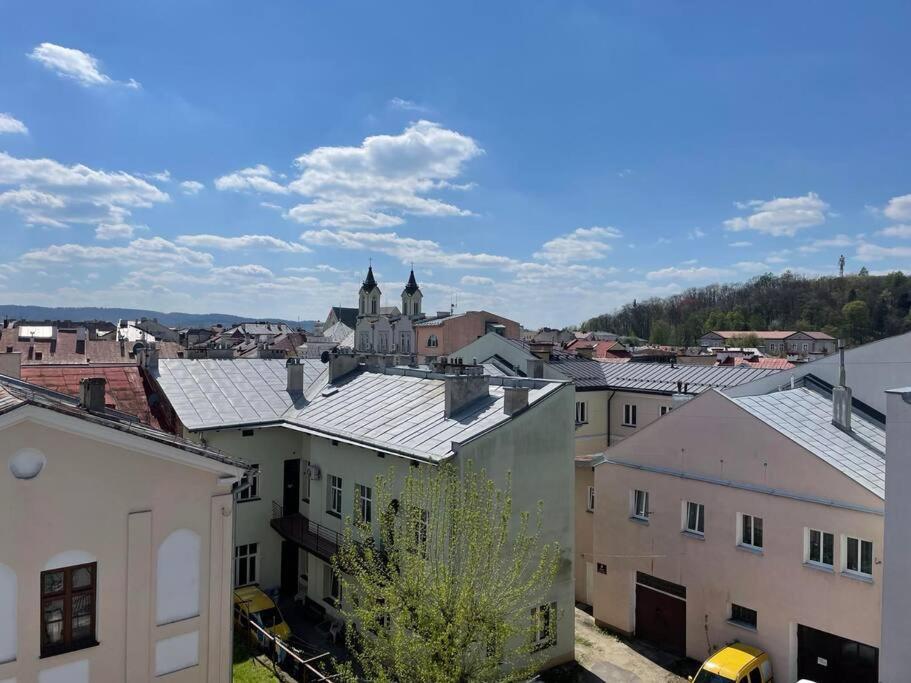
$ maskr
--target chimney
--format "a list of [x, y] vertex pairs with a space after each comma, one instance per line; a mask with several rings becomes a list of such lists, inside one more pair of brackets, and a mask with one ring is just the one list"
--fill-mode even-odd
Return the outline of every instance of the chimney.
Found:
[[155, 342], [148, 342], [144, 348], [140, 351], [140, 365], [147, 370], [158, 370], [159, 351]]
[[577, 357], [588, 359], [594, 359], [594, 346], [588, 346], [583, 344], [579, 346], [575, 349]]
[[846, 377], [844, 361], [844, 343], [842, 339], [838, 339], [839, 365], [839, 372], [838, 385], [833, 388], [832, 403], [833, 416], [832, 421], [833, 425], [846, 432], [851, 432], [851, 420], [852, 394], [851, 390], [845, 383]]
[[21, 379], [21, 352], [15, 351], [16, 352], [0, 353], [0, 375], [11, 377], [17, 379]]
[[550, 342], [532, 341], [529, 346], [530, 353], [539, 359], [547, 361], [550, 360], [551, 353], [553, 349], [554, 344]]
[[524, 387], [514, 386], [504, 386], [504, 413], [509, 416], [513, 415], [528, 407], [528, 401], [529, 389]]
[[327, 357], [323, 362], [328, 362], [329, 366], [328, 380], [331, 385], [337, 380], [357, 369], [359, 364], [358, 357], [352, 352], [344, 352], [339, 350], [334, 352], [323, 352]]
[[527, 377], [539, 379], [543, 378], [544, 374], [544, 365], [545, 361], [537, 358], [526, 360], [526, 373]]
[[125, 339], [121, 338], [119, 342], [120, 348], [120, 355], [121, 357], [125, 357]]
[[80, 406], [91, 412], [101, 412], [105, 407], [105, 390], [106, 382], [103, 377], [88, 377], [80, 380]]
[[479, 399], [489, 396], [489, 379], [480, 366], [462, 366], [451, 366], [451, 370], [444, 375], [444, 417], [448, 418], [457, 413], [465, 407]]
[[293, 357], [287, 359], [286, 363], [287, 381], [287, 391], [290, 393], [303, 393], [304, 387], [304, 367], [302, 359]]

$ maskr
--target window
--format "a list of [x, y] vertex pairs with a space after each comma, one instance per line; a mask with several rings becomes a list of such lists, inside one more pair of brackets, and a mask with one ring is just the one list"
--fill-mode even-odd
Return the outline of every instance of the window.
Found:
[[740, 530], [738, 544], [745, 547], [753, 549], [763, 549], [763, 519], [761, 518], [746, 514], [739, 514], [740, 522], [739, 526]]
[[255, 583], [257, 579], [257, 563], [258, 543], [251, 543], [244, 545], [239, 545], [235, 547], [235, 587], [243, 586]]
[[802, 349], [805, 353], [806, 352], [809, 350], [809, 344], [807, 343], [803, 343], [802, 345]]
[[41, 656], [44, 657], [95, 645], [96, 585], [97, 562], [41, 572]]
[[324, 565], [325, 596], [324, 601], [335, 607], [339, 607], [341, 598], [341, 588], [339, 578], [329, 565]]
[[302, 501], [309, 503], [311, 482], [310, 475], [310, 462], [305, 459], [302, 463], [303, 474], [302, 493]]
[[259, 464], [251, 464], [251, 471], [243, 476], [239, 484], [237, 498], [239, 502], [258, 499], [258, 490], [259, 468]]
[[355, 514], [357, 521], [368, 524], [372, 521], [372, 489], [364, 485], [356, 484], [356, 492], [357, 496]]
[[659, 417], [662, 417], [672, 411], [672, 407], [670, 406], [665, 406], [663, 405], [659, 407]]
[[436, 335], [430, 334], [427, 340], [427, 347], [437, 347], [438, 345], [438, 339]]
[[367, 332], [361, 332], [359, 336], [360, 336], [360, 341], [359, 350], [369, 350], [370, 344], [370, 334]]
[[648, 507], [649, 495], [647, 491], [635, 490], [633, 493], [633, 505], [632, 516], [639, 519], [647, 520], [649, 515]]
[[577, 401], [575, 404], [575, 420], [577, 424], [583, 424], [588, 422], [587, 417], [587, 403], [584, 401]]
[[595, 490], [593, 486], [587, 486], [587, 492], [586, 511], [593, 512], [595, 508]]
[[749, 627], [754, 629], [757, 628], [757, 611], [736, 604], [732, 604], [730, 621], [740, 625]]
[[808, 529], [807, 546], [807, 563], [818, 565], [831, 569], [834, 564], [834, 534], [813, 529]]
[[342, 478], [330, 474], [327, 477], [327, 499], [328, 507], [327, 512], [332, 515], [337, 517], [341, 517], [342, 511]]
[[375, 298], [371, 300], [371, 314], [376, 315], [377, 313], [377, 299]]
[[754, 668], [749, 674], [749, 683], [763, 683], [761, 674], [759, 668]]
[[637, 406], [634, 404], [624, 404], [623, 425], [628, 426], [635, 427], [637, 423]]
[[547, 648], [556, 644], [556, 601], [548, 604], [544, 604], [531, 609], [532, 633], [532, 643], [536, 650]]
[[873, 546], [872, 542], [848, 536], [845, 539], [845, 570], [850, 573], [871, 577], [872, 575], [873, 551]]
[[704, 504], [701, 504], [687, 501], [685, 505], [684, 530], [688, 532], [703, 535], [704, 533]]

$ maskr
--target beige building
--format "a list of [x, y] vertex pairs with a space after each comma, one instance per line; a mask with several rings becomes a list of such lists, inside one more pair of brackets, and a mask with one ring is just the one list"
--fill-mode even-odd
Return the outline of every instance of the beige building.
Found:
[[0, 380], [0, 681], [7, 683], [112, 683], [152, 681], [227, 683], [231, 678], [231, 566], [233, 511], [232, 487], [248, 469], [243, 463], [207, 448], [139, 424], [134, 418], [104, 407], [104, 380], [85, 380], [79, 400], [3, 376]]
[[876, 683], [881, 609], [885, 467], [885, 428], [872, 411], [858, 404], [852, 414], [849, 394], [837, 386], [831, 394], [810, 384], [770, 394], [730, 398], [717, 391], [708, 391], [608, 451], [593, 471], [597, 500], [594, 512], [594, 616], [599, 624], [622, 633], [632, 634], [698, 660], [736, 639], [758, 646], [770, 653], [777, 681], [844, 681]]
[[573, 387], [569, 382], [489, 377], [473, 367], [446, 365], [431, 371], [405, 367], [379, 367], [393, 358], [335, 354], [328, 364], [301, 359], [291, 362], [264, 360], [161, 361], [152, 373], [165, 403], [175, 413], [181, 433], [248, 460], [258, 471], [250, 486], [238, 495], [235, 564], [236, 585], [255, 583], [306, 602], [313, 610], [338, 618], [339, 585], [330, 566], [346, 517], [366, 515], [378, 533], [374, 496], [375, 478], [393, 471], [402, 479], [409, 467], [432, 467], [441, 462], [463, 463], [470, 460], [501, 485], [511, 472], [514, 510], [533, 510], [541, 500], [545, 511], [542, 539], [558, 541], [564, 557], [547, 602], [528, 609], [545, 609], [557, 619], [556, 639], [543, 644], [547, 667], [570, 660], [574, 657], [573, 524]]

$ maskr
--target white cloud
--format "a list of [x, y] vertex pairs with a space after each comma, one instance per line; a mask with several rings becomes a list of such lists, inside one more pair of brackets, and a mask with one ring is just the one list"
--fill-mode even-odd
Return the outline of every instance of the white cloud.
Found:
[[467, 275], [460, 278], [460, 283], [465, 286], [486, 286], [493, 285], [496, 283], [492, 278], [480, 276]]
[[869, 243], [863, 242], [857, 245], [856, 258], [860, 260], [873, 261], [891, 258], [911, 258], [911, 247], [896, 246], [894, 247], [886, 247]]
[[399, 259], [403, 264], [411, 261], [421, 264], [437, 264], [450, 268], [502, 267], [518, 264], [515, 259], [483, 253], [445, 252], [439, 244], [433, 241], [400, 236], [395, 233], [382, 233], [345, 231], [313, 230], [302, 233], [301, 239], [310, 244], [351, 250], [374, 251], [386, 254]]
[[25, 264], [96, 264], [100, 262], [119, 264], [147, 266], [150, 262], [159, 265], [173, 265], [199, 267], [208, 267], [212, 265], [213, 259], [210, 254], [179, 246], [161, 237], [153, 237], [134, 240], [124, 247], [107, 247], [72, 244], [52, 245], [45, 248], [31, 250], [22, 255], [20, 259]]
[[721, 278], [735, 274], [732, 270], [724, 268], [718, 268], [703, 266], [692, 266], [688, 267], [668, 267], [648, 272], [645, 279], [652, 280], [672, 280], [695, 281], [702, 281], [715, 278]]
[[857, 242], [857, 239], [844, 234], [839, 234], [832, 238], [818, 239], [813, 241], [806, 245], [800, 246], [797, 250], [803, 253], [813, 253], [830, 248], [842, 248], [852, 246]]
[[24, 123], [7, 113], [0, 112], [0, 134], [28, 134], [28, 129]]
[[429, 108], [423, 105], [417, 103], [411, 100], [405, 99], [398, 97], [394, 97], [388, 101], [388, 106], [393, 109], [423, 113], [429, 112]]
[[466, 216], [472, 213], [440, 199], [425, 196], [432, 192], [463, 187], [449, 183], [461, 174], [466, 163], [484, 152], [474, 139], [424, 120], [412, 124], [399, 135], [379, 135], [367, 137], [358, 147], [320, 147], [297, 158], [296, 163], [302, 174], [287, 187], [292, 191], [311, 199], [292, 208], [288, 213], [291, 218], [300, 222], [323, 227], [356, 228], [379, 228], [400, 225], [405, 214], [424, 216]]
[[571, 233], [550, 240], [543, 245], [540, 251], [534, 254], [535, 258], [556, 263], [567, 263], [601, 259], [614, 247], [606, 241], [618, 238], [623, 234], [614, 227], [597, 227], [579, 228]]
[[263, 193], [285, 194], [289, 192], [288, 188], [273, 179], [275, 173], [268, 167], [262, 163], [252, 167], [242, 169], [227, 175], [221, 176], [215, 180], [215, 188], [221, 191], [244, 191], [248, 190]]
[[911, 220], [911, 193], [906, 195], [898, 196], [890, 199], [883, 211], [884, 215], [891, 219], [896, 221]]
[[735, 241], [737, 242], [732, 242], [728, 245], [733, 248], [743, 248], [750, 247], [754, 244], [749, 241]]
[[205, 187], [203, 183], [196, 181], [190, 180], [180, 182], [180, 187], [184, 194], [189, 195], [195, 195], [199, 193]]
[[725, 227], [731, 231], [753, 230], [775, 236], [794, 236], [799, 230], [819, 225], [825, 222], [829, 207], [817, 194], [811, 192], [804, 196], [777, 198], [770, 200], [752, 200], [748, 202], [735, 204], [738, 208], [752, 210], [751, 215], [744, 217], [735, 217], [724, 221]]
[[246, 278], [273, 278], [274, 274], [271, 270], [263, 266], [256, 264], [247, 264], [243, 265], [229, 266], [213, 270], [216, 275], [221, 275], [236, 276]]
[[132, 238], [134, 234], [134, 226], [126, 223], [100, 223], [95, 230], [95, 235], [97, 239], [102, 240], [127, 239]]
[[903, 224], [891, 226], [877, 232], [876, 235], [880, 236], [904, 239], [911, 238], [911, 224]]
[[705, 237], [706, 235], [705, 231], [697, 227], [691, 230], [687, 235], [688, 239], [692, 240], [701, 239]]
[[227, 237], [210, 234], [199, 234], [195, 235], [180, 235], [174, 241], [185, 246], [229, 250], [261, 249], [294, 253], [306, 253], [311, 251], [308, 247], [302, 244], [291, 242], [267, 235], [245, 235], [234, 237]]
[[160, 182], [170, 182], [172, 178], [169, 170], [165, 169], [165, 170], [159, 172], [146, 174], [137, 174], [138, 176], [152, 180]]
[[618, 177], [622, 178], [627, 177], [635, 172], [631, 169], [629, 168], [625, 168], [617, 172]]
[[84, 86], [98, 86], [123, 85], [137, 90], [141, 85], [133, 79], [126, 82], [115, 81], [100, 70], [100, 61], [90, 54], [77, 49], [69, 48], [45, 42], [35, 47], [27, 56], [63, 77], [71, 79]]

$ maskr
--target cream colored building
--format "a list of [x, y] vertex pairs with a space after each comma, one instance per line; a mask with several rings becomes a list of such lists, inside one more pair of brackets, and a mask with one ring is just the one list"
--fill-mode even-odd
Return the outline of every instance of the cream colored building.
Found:
[[228, 683], [231, 678], [231, 566], [233, 514], [232, 486], [247, 470], [243, 463], [199, 445], [137, 424], [134, 418], [104, 408], [104, 380], [83, 380], [81, 401], [2, 376], [0, 384], [0, 681], [7, 683], [107, 683], [155, 681], [182, 683]]
[[772, 658], [776, 681], [876, 681], [881, 612], [885, 467], [885, 428], [871, 409], [850, 411], [850, 396], [837, 387], [831, 394], [809, 385], [763, 395], [730, 398], [717, 391], [706, 392], [608, 451], [593, 471], [597, 498], [594, 514], [594, 617], [601, 626], [656, 642], [661, 647], [699, 660], [736, 639], [763, 648]]
[[253, 583], [308, 602], [315, 609], [337, 618], [338, 584], [329, 565], [346, 518], [369, 508], [372, 525], [378, 532], [374, 495], [375, 478], [393, 471], [400, 480], [410, 467], [432, 467], [441, 462], [464, 463], [470, 460], [501, 485], [511, 473], [514, 510], [533, 510], [541, 500], [544, 510], [543, 541], [558, 541], [562, 551], [561, 568], [544, 606], [558, 617], [556, 639], [544, 648], [547, 667], [570, 660], [574, 657], [573, 523], [573, 386], [568, 382], [490, 377], [454, 364], [434, 371], [376, 365], [393, 359], [342, 354], [336, 354], [327, 365], [302, 359], [288, 362], [264, 360], [161, 361], [153, 373], [165, 402], [173, 411], [184, 434], [249, 461], [259, 470], [253, 487], [238, 495], [235, 573], [237, 584]]

